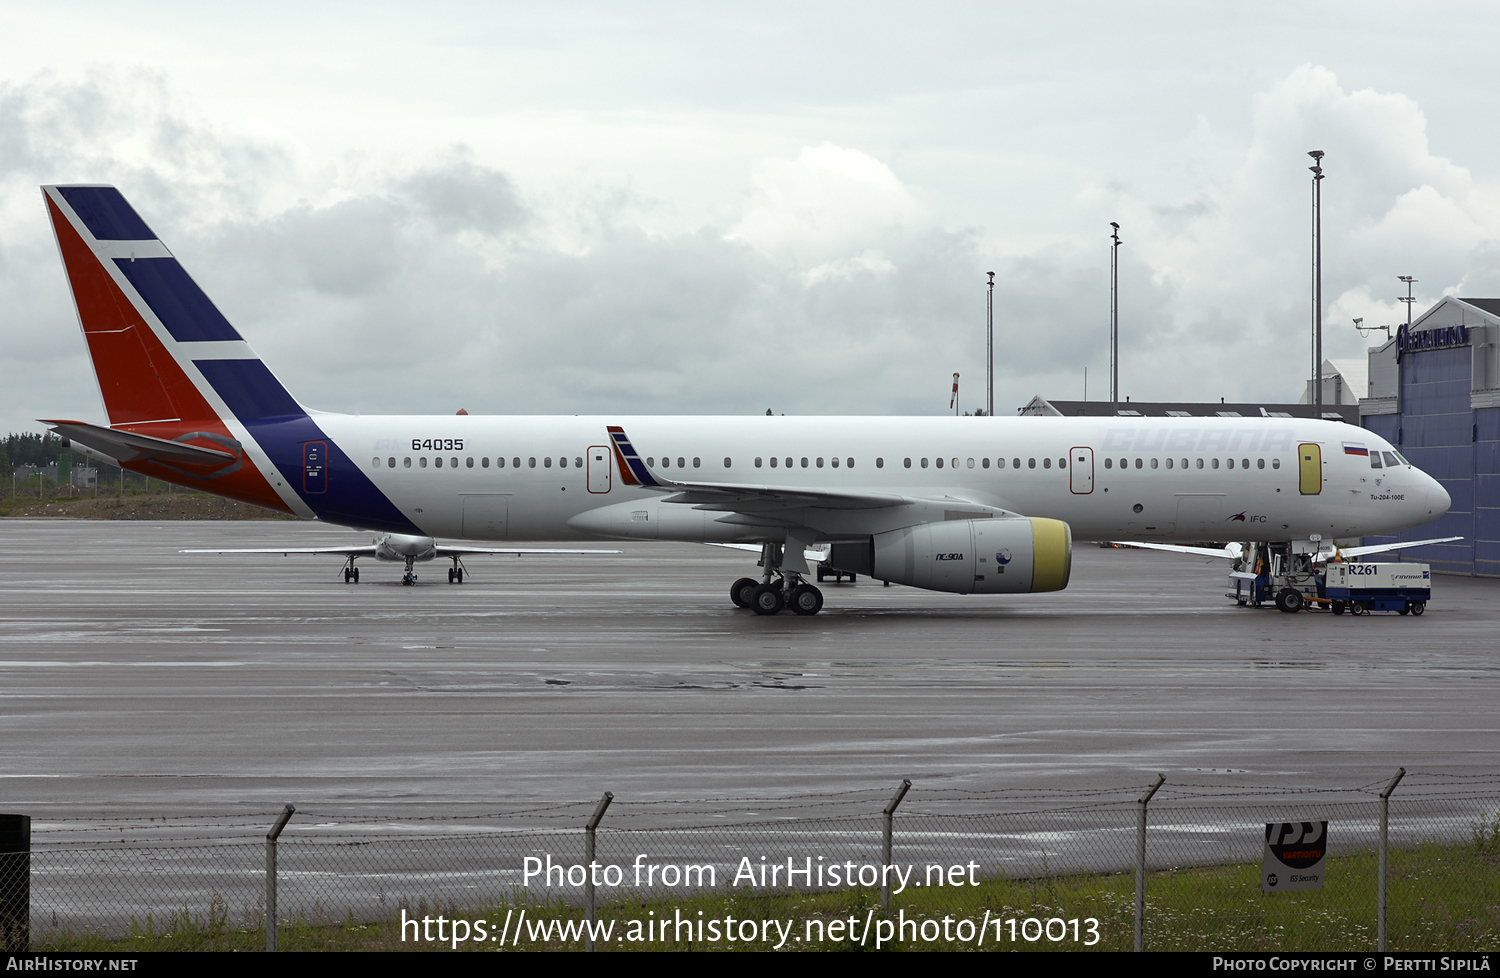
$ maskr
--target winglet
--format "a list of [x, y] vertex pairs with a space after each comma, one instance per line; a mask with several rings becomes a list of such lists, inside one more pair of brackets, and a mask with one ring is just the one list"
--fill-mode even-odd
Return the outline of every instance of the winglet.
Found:
[[612, 441], [623, 480], [629, 485], [651, 488], [667, 488], [653, 476], [632, 445], [628, 437], [621, 426], [609, 425], [607, 429]]

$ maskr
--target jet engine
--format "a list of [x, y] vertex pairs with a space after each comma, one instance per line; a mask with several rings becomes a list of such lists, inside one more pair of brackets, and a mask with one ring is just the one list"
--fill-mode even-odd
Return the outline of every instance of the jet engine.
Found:
[[832, 566], [853, 569], [846, 564], [870, 562], [860, 569], [874, 578], [931, 590], [961, 593], [1025, 593], [1063, 590], [1068, 584], [1071, 570], [1071, 529], [1065, 522], [1039, 518], [964, 520], [923, 524], [873, 535], [869, 544], [834, 544]]

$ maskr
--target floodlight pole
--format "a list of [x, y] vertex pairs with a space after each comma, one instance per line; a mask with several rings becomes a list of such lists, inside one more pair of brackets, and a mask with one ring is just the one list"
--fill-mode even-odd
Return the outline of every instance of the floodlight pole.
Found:
[[1316, 162], [1309, 168], [1314, 175], [1312, 183], [1313, 201], [1313, 365], [1312, 373], [1313, 395], [1311, 402], [1321, 418], [1323, 401], [1321, 378], [1322, 303], [1321, 298], [1321, 224], [1320, 187], [1323, 176], [1321, 161], [1325, 153], [1319, 149], [1307, 153]]
[[994, 364], [993, 341], [993, 310], [994, 282], [995, 272], [987, 272], [988, 277], [987, 308], [987, 394], [986, 417], [994, 417]]
[[1110, 222], [1112, 229], [1110, 304], [1110, 416], [1118, 416], [1118, 252], [1121, 242], [1118, 232], [1119, 224], [1115, 222]]
[[1405, 297], [1398, 297], [1398, 301], [1402, 301], [1406, 304], [1407, 310], [1406, 324], [1409, 330], [1411, 325], [1412, 309], [1412, 304], [1415, 300], [1412, 294], [1412, 284], [1417, 281], [1411, 276], [1402, 275], [1397, 278], [1406, 284], [1408, 291]]

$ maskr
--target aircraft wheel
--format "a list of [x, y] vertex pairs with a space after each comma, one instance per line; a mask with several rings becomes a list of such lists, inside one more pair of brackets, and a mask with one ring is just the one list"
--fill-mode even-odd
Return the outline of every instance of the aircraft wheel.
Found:
[[351, 583], [352, 577], [352, 572], [350, 568], [345, 568], [343, 573], [344, 575], [344, 582], [347, 584]]
[[1406, 602], [1401, 608], [1397, 609], [1399, 615], [1406, 616], [1411, 613], [1411, 602]]
[[1423, 615], [1425, 611], [1425, 601], [1416, 601], [1411, 603], [1411, 608], [1412, 614], [1419, 616]]
[[813, 615], [818, 613], [823, 605], [823, 597], [820, 590], [812, 585], [802, 584], [793, 589], [790, 596], [789, 607], [798, 615]]
[[747, 609], [751, 607], [752, 598], [754, 589], [761, 583], [751, 578], [740, 578], [733, 583], [730, 590], [730, 596], [733, 603], [736, 607]]
[[353, 583], [358, 584], [360, 577], [359, 570], [357, 567], [352, 570], [352, 577]]
[[459, 568], [456, 573], [456, 583], [461, 584], [463, 583], [464, 575], [462, 568]]
[[1284, 588], [1277, 596], [1275, 600], [1276, 608], [1285, 613], [1295, 613], [1302, 609], [1303, 603], [1303, 598], [1300, 592], [1292, 588]]
[[1333, 614], [1339, 616], [1343, 615], [1345, 612], [1345, 604], [1341, 601], [1333, 601], [1331, 608]]
[[779, 584], [774, 583], [757, 585], [752, 594], [750, 607], [756, 614], [769, 616], [778, 614], [784, 608], [784, 601]]

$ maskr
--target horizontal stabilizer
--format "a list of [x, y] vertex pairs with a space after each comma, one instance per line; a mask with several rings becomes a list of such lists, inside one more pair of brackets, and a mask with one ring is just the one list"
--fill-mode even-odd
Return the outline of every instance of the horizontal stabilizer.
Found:
[[[59, 435], [122, 462], [153, 461], [171, 463], [220, 466], [236, 461], [236, 453], [192, 445], [70, 420], [40, 420]], [[187, 434], [184, 438], [195, 437]]]

